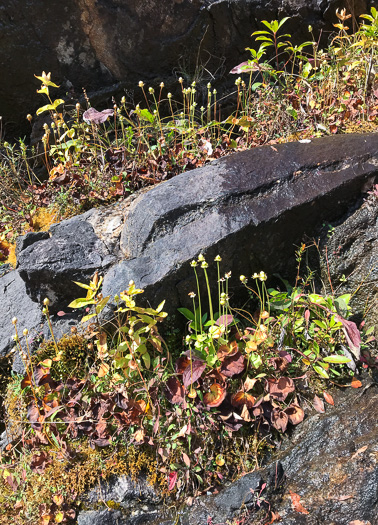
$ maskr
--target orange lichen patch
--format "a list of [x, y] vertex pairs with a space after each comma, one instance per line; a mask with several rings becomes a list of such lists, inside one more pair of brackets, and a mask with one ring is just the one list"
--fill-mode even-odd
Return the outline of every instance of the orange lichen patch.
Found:
[[38, 208], [32, 217], [33, 229], [35, 232], [42, 231], [48, 231], [51, 225], [58, 222], [59, 218], [57, 210], [53, 209], [45, 208]]

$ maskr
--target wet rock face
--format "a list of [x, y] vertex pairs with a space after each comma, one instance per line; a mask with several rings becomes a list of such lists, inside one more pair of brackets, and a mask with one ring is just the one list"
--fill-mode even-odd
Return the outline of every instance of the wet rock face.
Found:
[[[50, 0], [47, 4], [36, 1], [4, 0], [0, 7], [0, 64], [1, 68], [0, 91], [0, 113], [6, 123], [6, 130], [10, 136], [30, 131], [24, 116], [39, 105], [34, 89], [40, 86], [32, 74], [40, 74], [42, 70], [51, 71], [56, 82], [63, 85], [60, 95], [80, 95], [83, 86], [91, 93], [98, 91], [99, 97], [92, 98], [92, 103], [97, 103], [99, 99], [111, 101], [111, 95], [125, 87], [135, 89], [139, 80], [169, 83], [176, 76], [192, 75], [196, 67], [204, 64], [213, 74], [225, 61], [223, 70], [228, 73], [231, 68], [248, 57], [244, 48], [251, 45], [251, 33], [260, 28], [260, 21], [292, 16], [292, 20], [285, 25], [286, 30], [293, 35], [294, 44], [308, 39], [308, 24], [312, 25], [317, 31], [324, 30], [332, 31], [336, 7], [344, 7], [342, 0], [276, 0], [269, 2], [257, 0], [174, 0], [167, 2], [152, 0], [114, 0], [110, 2], [91, 0]], [[370, 0], [355, 0], [353, 3], [356, 15], [369, 11]]]

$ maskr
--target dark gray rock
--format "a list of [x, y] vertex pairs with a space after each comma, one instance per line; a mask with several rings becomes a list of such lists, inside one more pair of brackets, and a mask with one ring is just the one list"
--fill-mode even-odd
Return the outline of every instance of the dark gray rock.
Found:
[[[205, 85], [212, 78], [205, 70], [222, 77], [222, 70], [226, 75], [220, 82], [229, 81], [232, 86], [235, 79], [227, 73], [233, 67], [250, 56], [244, 49], [253, 44], [251, 32], [263, 28], [261, 21], [293, 16], [285, 26], [285, 32], [292, 33], [294, 44], [308, 40], [308, 24], [312, 25], [317, 33], [333, 31], [332, 23], [336, 23], [335, 8], [344, 6], [343, 0], [276, 0], [268, 2], [260, 0], [175, 0], [171, 2], [152, 0], [118, 0], [111, 2], [97, 2], [93, 0], [51, 0], [47, 4], [36, 1], [3, 0], [0, 7], [0, 64], [2, 73], [0, 81], [0, 114], [4, 118], [9, 135], [30, 132], [25, 115], [43, 104], [41, 97], [36, 97], [35, 90], [40, 84], [32, 75], [40, 75], [43, 70], [52, 72], [54, 80], [62, 86], [58, 96], [76, 97], [81, 94], [83, 85], [88, 91], [93, 105], [101, 99], [111, 105], [111, 95], [126, 89], [135, 89], [137, 98], [141, 93], [137, 86], [139, 79], [157, 85], [163, 80], [167, 85], [181, 75], [192, 81], [196, 68]], [[356, 16], [369, 10], [370, 0], [354, 0], [353, 5]]]
[[104, 243], [98, 238], [92, 226], [81, 216], [80, 216], [50, 227], [51, 237], [35, 242], [18, 252], [17, 257], [19, 274], [26, 284], [29, 296], [36, 302], [42, 303], [45, 297], [49, 297], [52, 311], [56, 311], [59, 305], [66, 304], [80, 295], [80, 288], [72, 281], [87, 282], [96, 270], [103, 271], [115, 262], [115, 258]]
[[339, 221], [334, 224], [328, 235], [323, 235], [321, 246], [321, 265], [323, 282], [329, 286], [328, 270], [334, 288], [338, 289], [337, 294], [354, 293], [351, 304], [355, 312], [359, 312], [361, 320], [366, 317], [369, 326], [375, 326], [378, 335], [378, 198], [371, 194], [358, 208]]
[[108, 482], [102, 482], [87, 494], [86, 499], [89, 503], [95, 503], [101, 499], [104, 501], [112, 501], [117, 503], [121, 503], [126, 500], [129, 501], [136, 501], [140, 500], [144, 503], [158, 503], [160, 500], [152, 486], [148, 485], [147, 481], [143, 478], [139, 478], [138, 481], [133, 481], [127, 476], [122, 476], [110, 479]]
[[[286, 479], [283, 497], [279, 497], [279, 503], [273, 503], [275, 509], [283, 519], [276, 524], [285, 525], [332, 523], [339, 525], [348, 525], [352, 520], [368, 521], [373, 525], [378, 525], [378, 429], [375, 415], [378, 408], [378, 391], [377, 384], [368, 379], [362, 391], [334, 392], [335, 407], [327, 407], [327, 413], [323, 415], [313, 415], [306, 421], [287, 439], [282, 451], [278, 456], [285, 472]], [[289, 490], [300, 495], [302, 505], [309, 511], [308, 515], [301, 515], [293, 509], [289, 495]]]
[[12, 320], [15, 316], [18, 320], [17, 326], [20, 338], [22, 333], [26, 327], [29, 331], [29, 336], [30, 340], [36, 337], [41, 333], [43, 320], [40, 306], [32, 301], [27, 293], [25, 283], [21, 278], [17, 271], [11, 271], [0, 277], [0, 295], [1, 299], [0, 330], [1, 335], [0, 342], [0, 357], [3, 357], [11, 351], [15, 344], [13, 338], [15, 331]]
[[77, 522], [78, 525], [125, 525], [125, 522], [122, 517], [122, 513], [119, 511], [110, 510], [106, 510], [94, 511], [89, 511], [83, 512], [78, 515]]
[[194, 277], [189, 262], [202, 251], [210, 262], [218, 252], [223, 257], [222, 268], [237, 275], [263, 270], [270, 274], [278, 272], [286, 276], [295, 271], [294, 246], [301, 243], [304, 235], [313, 236], [323, 221], [330, 221], [344, 215], [355, 203], [366, 183], [377, 176], [378, 149], [375, 135], [349, 135], [313, 140], [311, 144], [294, 143], [258, 148], [222, 159], [200, 169], [185, 173], [152, 189], [135, 200], [128, 209], [120, 245], [126, 259], [111, 268], [104, 278], [103, 294], [113, 296], [125, 288], [131, 279], [144, 289], [146, 299], [156, 304], [165, 298], [169, 313], [188, 301], [187, 293], [195, 289]]

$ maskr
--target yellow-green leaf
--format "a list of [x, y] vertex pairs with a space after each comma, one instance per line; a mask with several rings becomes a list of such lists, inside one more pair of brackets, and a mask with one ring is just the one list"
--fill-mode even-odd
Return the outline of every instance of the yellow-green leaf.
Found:
[[37, 115], [39, 115], [46, 111], [54, 111], [55, 109], [55, 107], [51, 104], [49, 104], [39, 108], [38, 109], [36, 112]]

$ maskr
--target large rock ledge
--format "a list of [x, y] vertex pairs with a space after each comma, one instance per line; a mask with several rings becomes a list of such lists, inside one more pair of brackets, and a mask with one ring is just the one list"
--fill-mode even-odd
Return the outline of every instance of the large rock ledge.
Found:
[[[155, 306], [165, 298], [168, 312], [175, 313], [177, 307], [188, 302], [187, 294], [195, 285], [189, 262], [202, 250], [210, 260], [219, 253], [223, 257], [222, 268], [237, 275], [263, 270], [270, 274], [278, 272], [287, 277], [295, 267], [293, 245], [298, 245], [305, 235], [314, 237], [322, 223], [332, 221], [352, 213], [361, 198], [361, 193], [371, 186], [378, 173], [378, 143], [376, 134], [339, 136], [317, 139], [309, 143], [294, 143], [258, 148], [233, 155], [191, 172], [182, 174], [149, 190], [110, 207], [91, 211], [53, 226], [48, 234], [29, 234], [18, 241], [18, 269], [0, 278], [3, 301], [1, 312], [3, 335], [0, 344], [0, 356], [9, 351], [13, 329], [11, 322], [13, 314], [20, 318], [20, 328], [27, 327], [30, 332], [40, 331], [40, 304], [45, 296], [50, 297], [52, 314], [60, 310], [67, 311], [67, 304], [82, 293], [72, 281], [86, 282], [96, 269], [104, 275], [103, 294], [113, 296], [126, 288], [131, 278], [145, 290], [144, 300]], [[72, 320], [68, 317], [59, 319], [59, 335], [71, 326]], [[9, 282], [18, 282], [15, 294]], [[23, 321], [25, 304], [28, 312], [27, 320]], [[376, 244], [370, 242], [374, 256]]]

